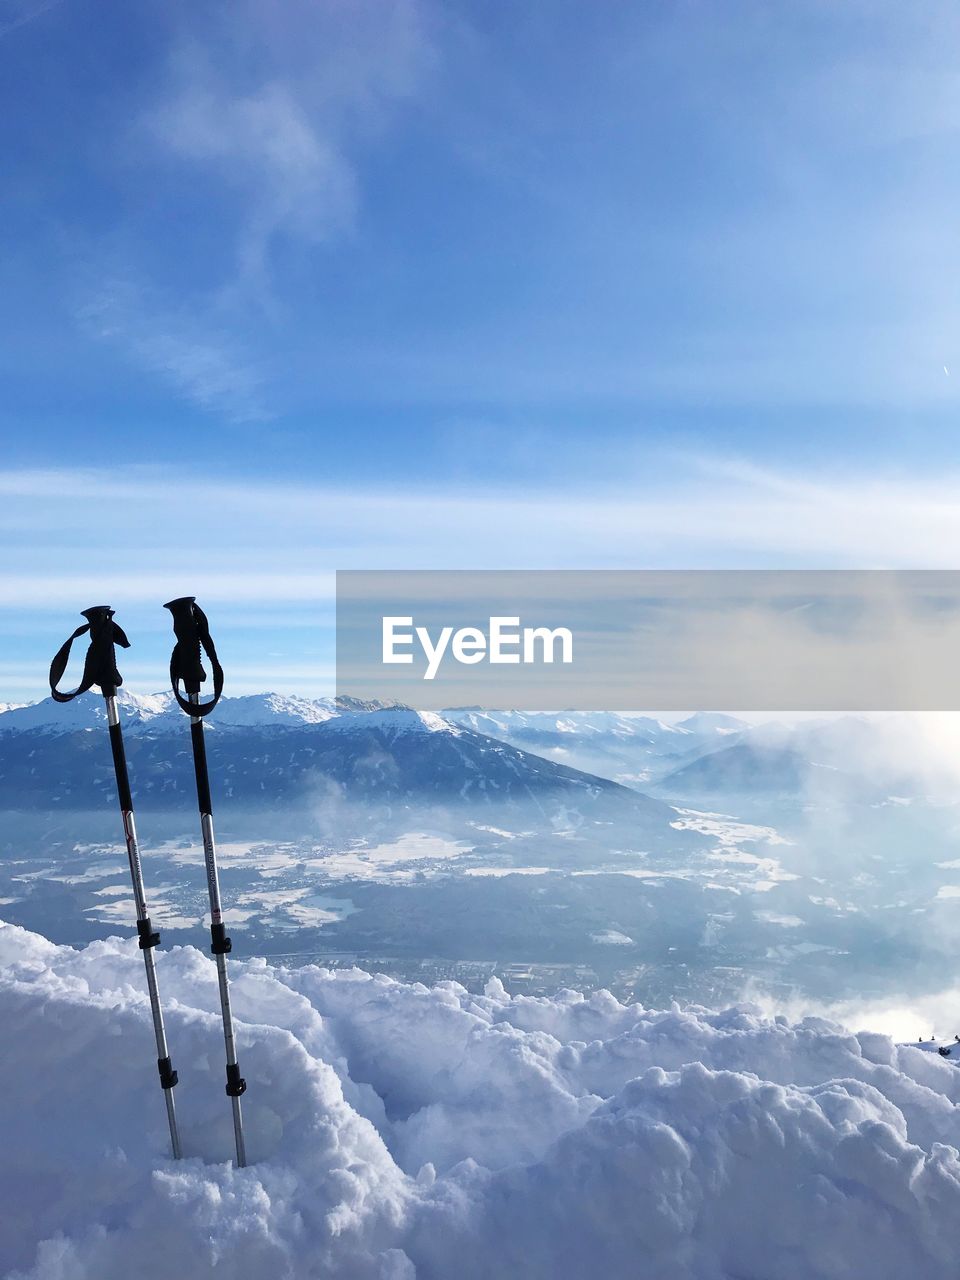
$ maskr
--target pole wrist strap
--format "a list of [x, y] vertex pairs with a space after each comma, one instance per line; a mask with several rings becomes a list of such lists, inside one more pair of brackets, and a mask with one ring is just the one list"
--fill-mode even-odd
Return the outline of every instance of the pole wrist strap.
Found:
[[51, 695], [57, 703], [67, 703], [88, 690], [95, 684], [116, 688], [122, 684], [122, 678], [117, 670], [113, 657], [113, 645], [117, 644], [124, 648], [129, 648], [129, 641], [120, 627], [112, 621], [108, 623], [110, 631], [103, 627], [98, 629], [98, 635], [92, 638], [86, 655], [81, 682], [75, 690], [68, 692], [59, 690], [57, 686], [64, 675], [74, 641], [92, 629], [89, 622], [76, 629], [60, 648], [50, 664], [49, 679]]

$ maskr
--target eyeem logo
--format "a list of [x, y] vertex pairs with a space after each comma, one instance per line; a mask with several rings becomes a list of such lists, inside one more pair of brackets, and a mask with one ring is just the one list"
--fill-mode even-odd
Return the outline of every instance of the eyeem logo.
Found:
[[442, 627], [435, 640], [424, 626], [413, 627], [413, 616], [383, 616], [382, 621], [382, 660], [384, 664], [413, 664], [415, 653], [403, 651], [418, 643], [426, 660], [423, 680], [434, 680], [448, 651], [457, 663], [473, 665], [486, 661], [492, 664], [554, 664], [559, 646], [559, 662], [568, 664], [573, 662], [573, 634], [568, 628], [520, 627], [520, 617], [490, 617], [487, 631], [472, 627]]

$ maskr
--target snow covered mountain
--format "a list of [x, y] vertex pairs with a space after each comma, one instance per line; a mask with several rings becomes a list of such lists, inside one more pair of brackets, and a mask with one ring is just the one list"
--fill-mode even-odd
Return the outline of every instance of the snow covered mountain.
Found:
[[[650, 824], [677, 840], [669, 824], [677, 815], [667, 806], [616, 784], [526, 751], [435, 715], [401, 707], [263, 695], [222, 700], [208, 723], [208, 751], [222, 801], [237, 806], [307, 808], [329, 801], [332, 787], [340, 798], [383, 806], [394, 802], [531, 806], [545, 816], [544, 803], [580, 812], [613, 806], [623, 820]], [[0, 807], [82, 808], [98, 805], [112, 785], [112, 767], [104, 736], [91, 732], [104, 725], [103, 699], [90, 693], [64, 706], [48, 701], [0, 715]], [[182, 806], [194, 789], [186, 716], [173, 705], [169, 693], [144, 699], [121, 691], [119, 698], [138, 807]]]
[[496, 710], [473, 706], [445, 709], [442, 713], [445, 718], [494, 736], [535, 737], [539, 735], [557, 741], [576, 739], [584, 740], [611, 737], [627, 740], [649, 741], [679, 739], [687, 735], [690, 731], [647, 716], [626, 716], [611, 712], [586, 712], [568, 710], [557, 713], [537, 713], [514, 710]]
[[682, 720], [675, 726], [676, 730], [704, 738], [718, 738], [740, 733], [749, 728], [747, 722], [727, 714], [712, 712], [697, 712]]
[[[49, 697], [37, 703], [15, 706], [0, 711], [0, 735], [36, 730], [52, 733], [61, 733], [107, 725], [104, 698], [93, 694], [81, 696], [68, 703], [58, 703]], [[136, 695], [121, 688], [117, 698], [119, 714], [125, 729], [134, 730], [151, 722], [174, 706], [172, 694]]]
[[232, 999], [244, 1076], [248, 1168], [231, 1166], [232, 1132], [223, 1086], [216, 971], [211, 958], [190, 946], [158, 953], [185, 1159], [170, 1160], [142, 967], [135, 940], [101, 940], [79, 951], [0, 923], [0, 1181], [0, 1273], [22, 1280], [129, 1280], [132, 1257], [143, 1277], [200, 1280], [220, 1273], [242, 1280], [507, 1280], [635, 1280], [640, 1275], [672, 1280], [882, 1280], [957, 1275], [960, 1211], [960, 1079], [953, 1059], [813, 1018], [795, 1024], [741, 1007], [718, 1013], [620, 1004], [609, 992], [512, 997], [495, 978], [480, 995], [448, 982], [434, 989], [353, 970], [277, 967], [262, 959], [231, 963]]
[[[347, 698], [311, 698], [269, 692], [221, 699], [210, 725], [219, 727], [282, 726], [325, 723], [339, 717], [344, 724], [353, 716], [382, 712], [384, 727], [400, 722], [391, 718], [394, 712], [407, 711], [406, 724], [412, 729], [414, 716], [420, 715], [421, 725], [437, 727], [441, 720], [492, 737], [540, 746], [567, 746], [610, 741], [643, 746], [657, 746], [662, 754], [689, 752], [700, 745], [750, 728], [745, 723], [727, 715], [697, 714], [674, 726], [649, 716], [627, 716], [609, 712], [582, 712], [536, 713], [468, 707], [447, 709], [438, 715], [410, 712], [408, 708]], [[34, 704], [0, 704], [0, 733], [38, 728], [57, 733], [106, 723], [103, 700], [95, 692], [63, 705], [48, 697]], [[177, 724], [183, 715], [169, 690], [151, 695], [135, 694], [122, 687], [116, 696], [124, 728], [131, 732]]]
[[[221, 727], [277, 726], [321, 723], [340, 713], [332, 699], [311, 699], [271, 693], [222, 698], [216, 710], [216, 724]], [[63, 705], [48, 697], [37, 703], [0, 711], [0, 734], [36, 729], [51, 733], [68, 732], [107, 724], [103, 698], [92, 692]], [[137, 695], [121, 687], [116, 698], [121, 719], [126, 732], [155, 731], [182, 725], [186, 718], [177, 705], [170, 691], [149, 695]]]
[[571, 766], [608, 777], [625, 784], [641, 786], [706, 751], [715, 749], [721, 739], [749, 728], [745, 723], [732, 717], [712, 715], [694, 716], [676, 726], [650, 716], [628, 716], [610, 712], [527, 713], [515, 710], [491, 710], [478, 707], [449, 708], [442, 713], [446, 719]]
[[[332, 699], [309, 699], [292, 695], [264, 694], [222, 698], [216, 709], [217, 723], [223, 726], [243, 727], [248, 726], [294, 725], [323, 723], [341, 713]], [[183, 713], [175, 705], [170, 708], [182, 717]]]

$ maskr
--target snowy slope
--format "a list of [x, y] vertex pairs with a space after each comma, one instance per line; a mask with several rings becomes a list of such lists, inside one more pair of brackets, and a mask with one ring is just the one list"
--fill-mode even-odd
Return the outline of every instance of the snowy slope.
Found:
[[216, 1273], [249, 1280], [585, 1280], [731, 1280], [897, 1280], [916, 1275], [955, 1276], [960, 1242], [960, 1074], [950, 1060], [867, 1033], [854, 1035], [814, 1018], [794, 1026], [741, 1011], [654, 1012], [620, 1005], [608, 994], [511, 999], [495, 980], [479, 998], [450, 983], [431, 990], [361, 973], [278, 969], [261, 960], [232, 965], [251, 1167], [237, 1172], [226, 1162], [231, 1146], [213, 963], [193, 948], [158, 954], [187, 1159], [176, 1165], [166, 1156], [166, 1131], [139, 955], [133, 941], [108, 940], [77, 952], [0, 924], [0, 1181], [0, 1272], [20, 1280], [205, 1280]]

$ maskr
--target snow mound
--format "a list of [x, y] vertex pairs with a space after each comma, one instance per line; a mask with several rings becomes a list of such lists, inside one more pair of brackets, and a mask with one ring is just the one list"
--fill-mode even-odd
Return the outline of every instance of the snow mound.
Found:
[[949, 1058], [811, 1018], [795, 1025], [746, 1010], [653, 1012], [619, 1004], [610, 994], [510, 997], [495, 978], [478, 997], [449, 982], [430, 989], [360, 972], [276, 968], [261, 960], [232, 963], [241, 1064], [250, 1087], [244, 1100], [250, 1168], [233, 1169], [214, 965], [202, 952], [186, 947], [158, 954], [186, 1159], [170, 1161], [140, 957], [134, 941], [111, 939], [76, 951], [0, 923], [0, 1184], [0, 1273], [21, 1280], [149, 1280], [234, 1275], [243, 1280], [450, 1280], [623, 1278], [797, 1280], [955, 1273], [960, 1237], [960, 1073]]

